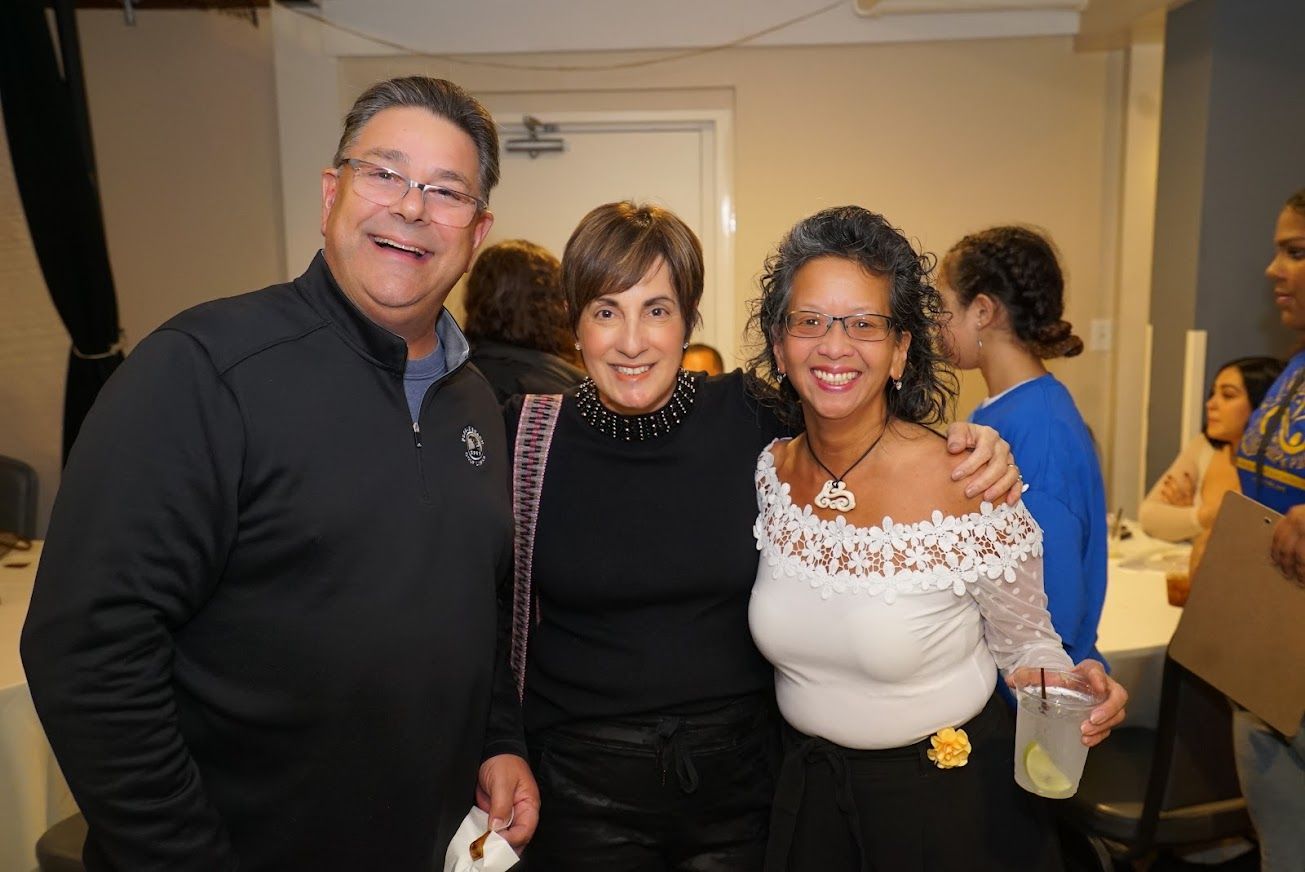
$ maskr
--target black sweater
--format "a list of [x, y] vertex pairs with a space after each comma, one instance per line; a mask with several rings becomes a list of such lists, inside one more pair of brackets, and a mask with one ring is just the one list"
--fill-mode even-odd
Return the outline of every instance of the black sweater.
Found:
[[[748, 632], [747, 608], [759, 558], [752, 531], [757, 512], [753, 473], [760, 450], [783, 431], [773, 416], [746, 394], [740, 371], [700, 380], [695, 403], [685, 421], [668, 435], [643, 442], [618, 442], [596, 431], [579, 416], [573, 392], [566, 394], [548, 458], [536, 531], [532, 583], [539, 599], [540, 623], [531, 630], [524, 712], [528, 732], [585, 718], [612, 718], [641, 713], [703, 710], [728, 699], [773, 688], [773, 670], [757, 651]], [[508, 405], [510, 430], [519, 415], [519, 402]]]
[[[91, 870], [416, 870], [437, 867], [448, 839], [474, 800], [475, 774], [484, 754], [522, 747], [509, 717], [495, 744], [485, 742], [495, 664], [495, 585], [510, 572], [509, 464], [498, 406], [475, 368], [462, 366], [427, 392], [416, 436], [403, 391], [404, 342], [363, 317], [340, 293], [320, 255], [297, 282], [190, 309], [144, 340], [109, 383], [80, 432], [56, 503], [21, 647], [33, 698], [65, 775], [91, 827], [85, 855]], [[476, 465], [465, 430], [473, 427], [483, 439], [483, 461]]]
[[480, 370], [492, 387], [501, 405], [515, 395], [534, 393], [539, 394], [560, 393], [578, 385], [585, 378], [585, 373], [556, 355], [543, 351], [481, 339], [471, 341], [471, 362]]

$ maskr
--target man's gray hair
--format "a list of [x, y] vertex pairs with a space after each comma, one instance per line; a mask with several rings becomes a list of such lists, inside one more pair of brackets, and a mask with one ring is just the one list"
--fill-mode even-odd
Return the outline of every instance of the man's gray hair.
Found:
[[449, 121], [468, 134], [474, 143], [478, 153], [480, 197], [487, 202], [500, 177], [498, 134], [492, 117], [483, 105], [458, 85], [446, 80], [422, 76], [412, 76], [381, 81], [368, 88], [355, 102], [346, 116], [343, 130], [333, 162], [337, 168], [348, 158], [347, 152], [356, 141], [362, 128], [378, 113], [386, 109], [402, 107], [422, 108]]

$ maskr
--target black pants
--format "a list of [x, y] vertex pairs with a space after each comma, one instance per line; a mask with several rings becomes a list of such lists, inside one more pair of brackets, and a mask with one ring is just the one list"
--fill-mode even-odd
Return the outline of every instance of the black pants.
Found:
[[700, 717], [649, 717], [613, 722], [589, 722], [550, 729], [529, 736], [531, 763], [542, 793], [540, 825], [524, 857], [528, 872], [758, 872], [762, 867], [779, 745], [773, 699], [749, 699]]
[[928, 740], [911, 746], [875, 751], [852, 750], [784, 728], [785, 759], [778, 781], [765, 872], [1039, 872], [1062, 869], [1058, 844], [1045, 801], [1022, 790], [1013, 780], [1014, 722], [1005, 704], [994, 694], [983, 711], [963, 725], [973, 749], [964, 767], [940, 769], [927, 759]]

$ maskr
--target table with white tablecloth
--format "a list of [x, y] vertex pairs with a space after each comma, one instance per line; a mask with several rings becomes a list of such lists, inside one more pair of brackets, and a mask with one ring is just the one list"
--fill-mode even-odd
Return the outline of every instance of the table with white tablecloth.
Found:
[[42, 543], [33, 541], [31, 550], [13, 550], [0, 558], [0, 871], [5, 872], [29, 872], [36, 868], [34, 849], [37, 839], [51, 825], [77, 812], [34, 711], [19, 655], [19, 637], [27, 612]]
[[1176, 545], [1147, 537], [1135, 523], [1124, 526], [1132, 533], [1127, 539], [1111, 541], [1107, 592], [1098, 634], [1098, 648], [1110, 664], [1113, 677], [1130, 692], [1126, 724], [1155, 727], [1158, 716], [1160, 687], [1165, 651], [1182, 614], [1182, 609], [1168, 604], [1165, 576], [1166, 570], [1186, 567], [1190, 548], [1186, 545]]

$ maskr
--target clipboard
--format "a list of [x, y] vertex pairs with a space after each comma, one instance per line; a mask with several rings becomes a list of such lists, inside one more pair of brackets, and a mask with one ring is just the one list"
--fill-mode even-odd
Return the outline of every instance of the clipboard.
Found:
[[1271, 531], [1282, 515], [1240, 494], [1229, 491], [1223, 500], [1203, 557], [1193, 577], [1189, 597], [1169, 648], [1169, 656], [1289, 738], [1299, 731], [1305, 710], [1305, 599], [1305, 586], [1285, 577], [1270, 561]]

